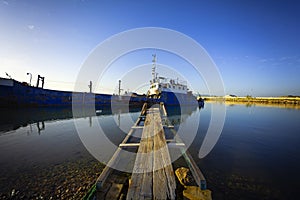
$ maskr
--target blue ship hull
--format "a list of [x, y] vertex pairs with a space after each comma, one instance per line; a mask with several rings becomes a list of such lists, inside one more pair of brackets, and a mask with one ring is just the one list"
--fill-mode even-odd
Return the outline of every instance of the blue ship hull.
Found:
[[200, 105], [196, 98], [191, 94], [177, 93], [162, 91], [159, 97], [159, 98], [155, 99], [157, 98], [148, 99], [148, 102], [153, 103], [158, 103], [162, 102], [167, 106], [196, 106]]
[[110, 106], [113, 102], [114, 105], [121, 104], [125, 104], [129, 102], [130, 105], [141, 104], [146, 101], [146, 96], [121, 96], [105, 94], [99, 94], [80, 92], [61, 91], [53, 90], [46, 89], [29, 86], [25, 83], [21, 83], [12, 79], [6, 79], [0, 78], [0, 107], [36, 107], [59, 106], [86, 105], [105, 106]]
[[154, 103], [158, 103], [163, 102], [167, 106], [190, 106], [204, 104], [204, 102], [198, 102], [195, 97], [191, 94], [176, 93], [170, 92], [162, 92], [159, 99], [147, 99], [147, 97], [143, 95], [127, 96], [121, 96], [105, 94], [98, 94], [82, 92], [60, 91], [56, 90], [52, 90], [40, 88], [29, 86], [25, 83], [22, 83], [12, 79], [8, 79], [0, 78], [0, 107], [37, 107], [60, 106], [85, 105], [96, 106], [110, 106], [113, 104], [114, 106], [119, 105], [136, 105], [140, 106], [145, 102]]
[[181, 106], [189, 105], [194, 106], [192, 105], [197, 105], [197, 101], [195, 97], [191, 94], [192, 95], [180, 93], [166, 92], [162, 92], [160, 96], [160, 101], [163, 102], [166, 106], [183, 105]]

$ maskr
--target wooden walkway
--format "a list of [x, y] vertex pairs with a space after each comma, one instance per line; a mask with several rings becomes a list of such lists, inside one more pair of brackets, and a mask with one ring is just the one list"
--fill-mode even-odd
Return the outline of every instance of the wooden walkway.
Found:
[[[177, 195], [175, 176], [169, 152], [169, 147], [178, 148], [187, 164], [198, 187], [202, 190], [206, 190], [206, 181], [202, 173], [187, 150], [185, 145], [176, 132], [167, 117], [167, 113], [163, 104], [152, 105], [149, 109], [147, 103], [145, 103], [142, 109], [140, 117], [139, 117], [117, 149], [111, 159], [98, 178], [95, 185], [96, 189], [95, 195], [96, 199], [125, 199], [129, 200], [134, 199], [176, 199], [176, 193]], [[130, 180], [128, 182], [128, 175], [123, 175], [115, 169], [120, 160], [120, 155], [123, 148], [137, 148], [137, 152]], [[130, 138], [135, 137], [135, 132], [139, 132], [141, 138], [138, 143], [130, 141]], [[164, 129], [172, 133], [173, 136], [166, 141]]]
[[158, 105], [147, 110], [147, 113], [141, 140], [140, 143], [130, 183], [127, 196], [127, 200], [134, 199], [175, 199], [175, 195], [176, 183], [173, 169], [166, 141], [161, 119], [160, 114], [160, 110]]

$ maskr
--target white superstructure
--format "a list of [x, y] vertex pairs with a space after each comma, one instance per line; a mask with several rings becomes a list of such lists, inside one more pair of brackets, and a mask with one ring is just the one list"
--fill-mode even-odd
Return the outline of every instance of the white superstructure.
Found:
[[150, 88], [148, 91], [148, 96], [156, 96], [158, 97], [161, 93], [162, 92], [170, 92], [177, 93], [186, 94], [188, 93], [187, 82], [185, 81], [181, 81], [177, 79], [171, 79], [163, 77], [158, 77], [156, 71], [156, 55], [153, 55], [153, 59], [152, 74], [152, 79], [150, 82]]

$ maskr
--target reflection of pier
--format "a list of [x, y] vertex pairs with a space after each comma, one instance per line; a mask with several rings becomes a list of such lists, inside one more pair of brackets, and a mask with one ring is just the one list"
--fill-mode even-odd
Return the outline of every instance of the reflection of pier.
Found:
[[[125, 138], [119, 146], [99, 177], [92, 191], [97, 197], [97, 199], [118, 199], [122, 196], [128, 199], [175, 199], [179, 196], [182, 196], [183, 191], [177, 188], [175, 175], [171, 159], [170, 148], [179, 149], [192, 175], [192, 178], [196, 185], [194, 187], [198, 188], [197, 192], [201, 194], [207, 192], [205, 178], [189, 154], [185, 145], [179, 137], [167, 117], [167, 113], [163, 104], [157, 104], [148, 108], [145, 102], [140, 116]], [[130, 180], [128, 180], [128, 176], [121, 175], [119, 171], [114, 170], [120, 161], [120, 155], [122, 150], [131, 149], [136, 148], [137, 152]], [[138, 131], [141, 136], [139, 142], [136, 137]], [[166, 136], [166, 130], [173, 134]], [[209, 193], [208, 198], [207, 199], [211, 198]]]
[[39, 133], [40, 135], [41, 131], [45, 130], [45, 125], [44, 121], [40, 122], [37, 122], [38, 133]]
[[[79, 118], [84, 118], [88, 117], [90, 126], [92, 125], [91, 119], [93, 116], [104, 115], [109, 115], [113, 114], [113, 110], [108, 106], [96, 107], [97, 110], [93, 107], [86, 106], [86, 107], [79, 108], [76, 116], [73, 116], [72, 108], [68, 107], [64, 108], [59, 107], [57, 108], [50, 107], [42, 108], [21, 108], [17, 109], [7, 108], [6, 109], [0, 108], [0, 131], [3, 132], [14, 130], [16, 130], [21, 127], [25, 127], [31, 124], [36, 124], [39, 133], [45, 129], [45, 122], [49, 121], [58, 120], [70, 119], [74, 117]], [[137, 112], [140, 110], [140, 107], [129, 107], [131, 108], [119, 106], [118, 109], [118, 113]]]

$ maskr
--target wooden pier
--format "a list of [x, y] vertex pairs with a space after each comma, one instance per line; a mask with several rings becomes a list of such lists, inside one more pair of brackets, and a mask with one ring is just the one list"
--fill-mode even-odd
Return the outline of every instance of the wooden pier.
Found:
[[131, 179], [131, 182], [129, 186], [127, 197], [128, 200], [133, 199], [175, 199], [175, 195], [176, 183], [175, 178], [167, 145], [160, 115], [160, 109], [157, 105], [148, 109], [141, 139]]
[[[142, 109], [140, 117], [138, 119], [118, 148], [115, 152], [108, 164], [104, 169], [98, 179], [96, 185], [96, 191], [93, 199], [125, 199], [129, 200], [134, 199], [178, 199], [178, 189], [176, 189], [176, 185], [180, 181], [176, 181], [175, 173], [173, 168], [169, 151], [169, 147], [180, 149], [183, 158], [184, 158], [196, 184], [200, 192], [206, 190], [206, 182], [204, 177], [200, 170], [197, 166], [188, 152], [185, 146], [168, 120], [166, 110], [163, 104], [158, 104], [149, 106], [145, 103]], [[114, 167], [119, 163], [121, 148], [137, 148], [137, 153], [132, 172], [131, 177], [125, 176], [118, 172], [116, 176], [114, 172]], [[140, 142], [130, 142], [130, 139], [135, 131], [142, 131]], [[171, 130], [174, 138], [166, 140], [165, 133], [166, 128]], [[203, 199], [210, 199], [210, 192], [207, 198], [200, 198]]]

